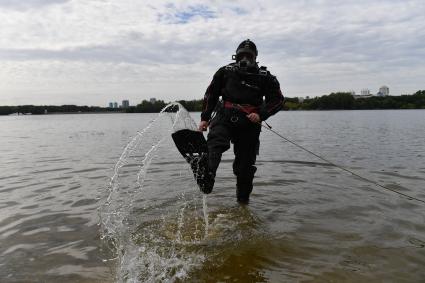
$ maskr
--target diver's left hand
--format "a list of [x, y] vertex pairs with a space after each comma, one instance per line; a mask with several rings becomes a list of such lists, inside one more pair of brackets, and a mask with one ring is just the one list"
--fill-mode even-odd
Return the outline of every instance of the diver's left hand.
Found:
[[261, 121], [260, 116], [256, 113], [251, 113], [246, 116], [251, 122], [256, 123], [261, 123]]

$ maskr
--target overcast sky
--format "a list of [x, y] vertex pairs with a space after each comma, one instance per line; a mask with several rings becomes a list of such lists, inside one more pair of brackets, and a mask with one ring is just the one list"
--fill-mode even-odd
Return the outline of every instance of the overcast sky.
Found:
[[279, 78], [283, 94], [289, 97], [302, 96], [318, 96], [335, 91], [370, 89], [375, 94], [382, 85], [390, 86], [390, 94], [412, 93], [425, 87], [425, 1], [385, 1], [381, 0], [331, 1], [284, 1], [280, 0], [260, 1], [214, 1], [56, 0], [0, 0], [0, 105], [41, 104], [69, 104], [106, 106], [108, 102], [129, 99], [132, 105], [151, 97], [172, 101], [180, 99], [201, 99], [215, 71], [220, 67], [229, 63], [236, 47], [242, 40], [249, 38], [255, 42], [259, 50], [258, 61]]

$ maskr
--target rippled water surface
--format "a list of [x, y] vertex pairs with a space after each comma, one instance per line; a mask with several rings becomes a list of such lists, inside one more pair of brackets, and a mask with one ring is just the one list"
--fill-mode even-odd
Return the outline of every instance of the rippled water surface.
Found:
[[[170, 113], [158, 118], [158, 114], [82, 114], [76, 115], [16, 116], [0, 117], [0, 282], [315, 282], [425, 282], [425, 204], [401, 197], [349, 174], [314, 157], [263, 129], [258, 166], [251, 202], [248, 206], [239, 206], [235, 200], [235, 179], [231, 171], [232, 151], [227, 152], [217, 174], [216, 188], [206, 199], [199, 193], [188, 166], [171, 143], [170, 131], [177, 118]], [[269, 120], [274, 130], [332, 161], [397, 191], [425, 200], [425, 110], [407, 110], [403, 111], [367, 111], [281, 112]]]

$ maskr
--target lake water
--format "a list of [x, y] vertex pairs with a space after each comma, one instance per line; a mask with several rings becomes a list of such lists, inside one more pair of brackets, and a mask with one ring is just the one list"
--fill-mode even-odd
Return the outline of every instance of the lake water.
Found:
[[[226, 152], [217, 174], [216, 188], [205, 200], [198, 190], [190, 170], [173, 145], [170, 134], [175, 114], [85, 114], [74, 115], [16, 116], [0, 117], [0, 282], [301, 282], [425, 282], [425, 204], [401, 197], [329, 165], [263, 129], [257, 172], [250, 204], [246, 206], [237, 205], [235, 195], [235, 179], [231, 171], [232, 151]], [[397, 191], [425, 200], [425, 110], [400, 110], [396, 111], [344, 111], [280, 112], [268, 121], [279, 133], [320, 155], [361, 175]], [[200, 113], [191, 113], [197, 121]]]

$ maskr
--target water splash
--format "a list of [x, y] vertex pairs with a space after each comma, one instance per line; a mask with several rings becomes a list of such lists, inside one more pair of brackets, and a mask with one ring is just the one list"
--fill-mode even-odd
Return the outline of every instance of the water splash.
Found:
[[166, 106], [148, 125], [129, 141], [115, 166], [103, 204], [100, 208], [100, 221], [102, 242], [110, 252], [105, 260], [114, 270], [117, 282], [178, 282], [190, 280], [203, 270], [221, 262], [223, 257], [223, 251], [232, 250], [241, 240], [251, 241], [256, 224], [255, 218], [251, 217], [249, 211], [240, 207], [207, 210], [207, 195], [201, 196], [189, 164], [184, 162], [172, 143], [171, 132], [181, 129], [196, 129], [196, 124], [185, 109], [177, 103]]
[[209, 236], [208, 235], [209, 226], [208, 219], [208, 215], [207, 200], [207, 196], [205, 193], [203, 196], [203, 210], [205, 225], [205, 237]]
[[[203, 237], [208, 234], [208, 219], [206, 205], [206, 198], [203, 199], [203, 219], [197, 209], [196, 203], [199, 199], [199, 193], [188, 165], [182, 177], [184, 181], [178, 183], [183, 191], [187, 189], [198, 196], [188, 200], [183, 193], [177, 202], [170, 194], [167, 198], [159, 199], [161, 195], [156, 192], [167, 188], [170, 184], [160, 178], [155, 178], [152, 168], [164, 150], [162, 146], [171, 140], [171, 131], [176, 131], [180, 129], [196, 129], [196, 125], [188, 112], [179, 103], [173, 103], [168, 105], [141, 131], [129, 141], [116, 164], [108, 188], [108, 193], [103, 204], [100, 209], [101, 238], [112, 253], [110, 261], [115, 263], [116, 271], [116, 278], [117, 282], [164, 281], [172, 281], [184, 278], [193, 267], [200, 265], [203, 261], [203, 255], [193, 250], [193, 245], [199, 244]], [[201, 231], [203, 227], [205, 232], [203, 236]]]

